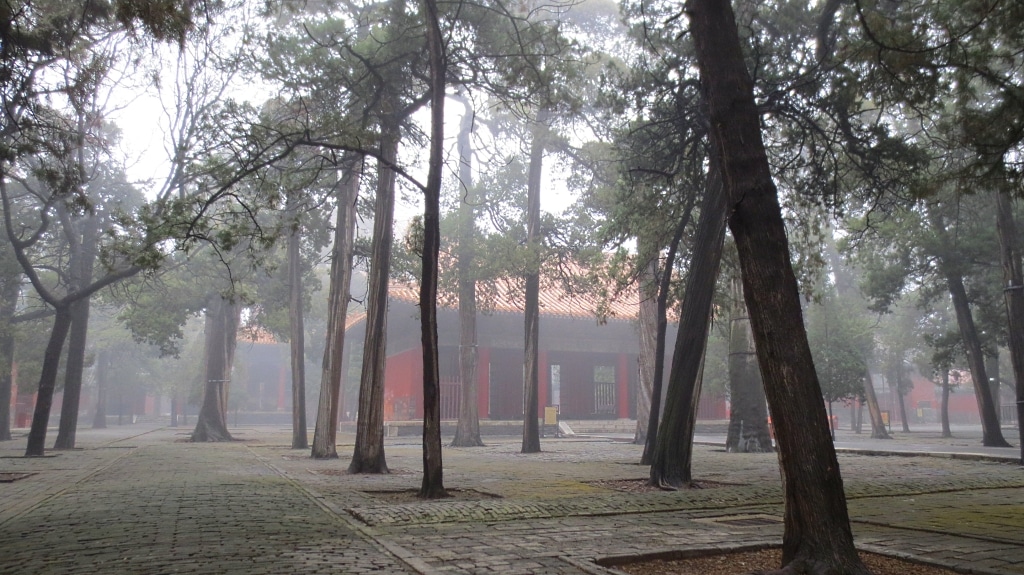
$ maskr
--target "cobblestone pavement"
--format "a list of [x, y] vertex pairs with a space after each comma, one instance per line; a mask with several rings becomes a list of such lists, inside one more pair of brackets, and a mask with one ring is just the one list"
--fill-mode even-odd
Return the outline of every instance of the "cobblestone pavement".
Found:
[[[488, 437], [482, 448], [445, 448], [445, 486], [458, 492], [456, 498], [428, 503], [404, 495], [419, 488], [422, 456], [417, 438], [388, 438], [386, 452], [391, 475], [355, 476], [345, 474], [353, 437], [342, 435], [338, 460], [317, 461], [289, 447], [291, 430], [276, 427], [244, 427], [231, 430], [240, 441], [222, 444], [189, 444], [185, 430], [138, 425], [79, 431], [79, 450], [49, 452], [46, 458], [22, 458], [23, 436], [0, 446], [0, 574], [185, 573], [297, 574], [301, 573], [540, 574], [566, 575], [618, 573], [610, 565], [632, 558], [686, 549], [724, 549], [779, 544], [782, 533], [781, 483], [775, 454], [727, 454], [716, 445], [697, 445], [693, 466], [695, 477], [709, 488], [672, 492], [627, 492], [614, 490], [608, 481], [643, 480], [648, 469], [637, 464], [641, 447], [607, 438], [547, 439], [540, 454], [519, 455], [519, 437]], [[871, 454], [843, 451], [839, 457], [858, 547], [976, 573], [1024, 574], [1024, 470], [1007, 455], [969, 457], [885, 456], [887, 443], [859, 440]], [[903, 438], [896, 451], [940, 451], [950, 442], [930, 433]], [[968, 433], [959, 443], [975, 441]]]

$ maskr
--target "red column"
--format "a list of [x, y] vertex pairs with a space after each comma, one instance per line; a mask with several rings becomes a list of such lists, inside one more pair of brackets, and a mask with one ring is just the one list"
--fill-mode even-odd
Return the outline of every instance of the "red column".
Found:
[[629, 418], [629, 359], [628, 355], [621, 352], [618, 356], [617, 375], [616, 373], [618, 411], [617, 417], [621, 419]]
[[538, 395], [539, 403], [539, 408], [538, 413], [543, 417], [544, 407], [548, 405], [550, 381], [550, 367], [546, 350], [539, 350], [539, 372], [538, 381], [539, 391]]
[[486, 347], [478, 347], [477, 376], [477, 389], [478, 413], [481, 418], [490, 418], [489, 407], [489, 390], [490, 384], [489, 380], [490, 366], [490, 348]]

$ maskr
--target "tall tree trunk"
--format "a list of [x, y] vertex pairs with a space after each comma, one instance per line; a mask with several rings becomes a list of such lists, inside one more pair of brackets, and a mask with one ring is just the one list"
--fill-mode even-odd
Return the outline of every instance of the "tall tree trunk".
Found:
[[225, 351], [223, 385], [221, 386], [223, 418], [227, 422], [227, 411], [229, 403], [230, 385], [233, 369], [235, 352], [237, 345], [237, 335], [241, 317], [241, 304], [233, 301], [226, 300], [227, 307], [223, 321], [224, 325], [225, 340], [223, 346]]
[[640, 295], [638, 328], [639, 336], [639, 382], [636, 401], [636, 425], [633, 444], [644, 445], [648, 435], [655, 368], [658, 325], [658, 297], [658, 260], [661, 252], [654, 245], [647, 245], [646, 238], [642, 235], [637, 238], [641, 254], [649, 254], [649, 260], [641, 271], [639, 278], [639, 291]]
[[65, 367], [65, 383], [60, 414], [58, 432], [54, 445], [54, 449], [73, 449], [75, 445], [76, 433], [86, 350], [89, 312], [89, 298], [84, 298], [71, 304], [71, 311], [72, 321], [69, 334]]
[[13, 384], [14, 338], [9, 329], [0, 335], [0, 441], [12, 440], [11, 427], [11, 405], [13, 394]]
[[461, 387], [461, 397], [457, 427], [451, 445], [461, 447], [482, 446], [479, 417], [477, 379], [478, 360], [476, 283], [474, 271], [474, 260], [476, 256], [475, 210], [479, 200], [472, 178], [472, 148], [471, 139], [473, 120], [473, 111], [469, 99], [457, 96], [464, 106], [457, 142], [459, 154], [459, 187], [462, 197], [459, 207], [459, 234], [457, 255], [459, 324], [460, 329], [459, 364]]
[[692, 440], [700, 389], [701, 376], [712, 314], [712, 307], [723, 247], [725, 231], [725, 198], [721, 176], [716, 160], [718, 156], [713, 151], [693, 245], [691, 265], [686, 280], [683, 308], [676, 339], [663, 418], [660, 425], [650, 472], [650, 484], [667, 488], [680, 488], [691, 484]]
[[864, 376], [864, 391], [872, 426], [872, 439], [891, 439], [885, 425], [875, 391], [870, 368], [866, 368]]
[[743, 298], [742, 283], [738, 275], [731, 278], [732, 310], [730, 321], [730, 332], [728, 365], [731, 405], [730, 418], [726, 444], [726, 452], [766, 452], [774, 450], [768, 426], [768, 416], [766, 399], [748, 314]]
[[899, 404], [899, 414], [900, 422], [903, 428], [903, 433], [910, 433], [910, 424], [907, 420], [906, 411], [906, 401], [905, 394], [897, 389], [896, 394], [896, 400]]
[[711, 147], [721, 153], [721, 169], [729, 200], [729, 225], [736, 241], [742, 272], [744, 292], [779, 447], [779, 457], [784, 476], [786, 499], [782, 562], [792, 572], [805, 571], [818, 574], [869, 575], [854, 546], [842, 481], [803, 321], [799, 291], [791, 263], [785, 226], [761, 136], [760, 121], [753, 94], [753, 83], [746, 69], [731, 3], [718, 0], [691, 0], [687, 3], [703, 89], [710, 109]]
[[301, 226], [297, 223], [289, 236], [287, 248], [289, 283], [289, 306], [290, 356], [292, 387], [292, 449], [308, 449], [305, 396], [305, 374], [303, 294], [300, 243]]
[[[72, 323], [69, 336], [65, 370], [65, 382], [58, 431], [54, 449], [73, 449], [75, 444], [87, 342], [88, 327], [90, 312], [90, 297], [83, 297], [71, 304]], [[72, 284], [76, 292], [88, 285], [93, 281], [93, 270], [96, 257], [98, 228], [98, 217], [88, 215], [70, 225], [78, 237], [72, 243], [70, 269]]]
[[940, 410], [940, 415], [942, 430], [942, 437], [947, 438], [952, 437], [949, 418], [949, 401], [950, 393], [949, 370], [944, 368], [942, 375], [942, 393]]
[[72, 315], [69, 302], [55, 307], [55, 314], [50, 336], [44, 355], [31, 426], [29, 433], [25, 457], [43, 456], [49, 417], [59, 368], [60, 358], [72, 321]]
[[1015, 221], [1011, 199], [1007, 192], [997, 193], [997, 228], [999, 236], [1001, 257], [1005, 287], [1003, 292], [1007, 315], [1009, 340], [1008, 344], [1015, 381], [1017, 421], [1020, 444], [1020, 464], [1024, 466], [1024, 273], [1022, 269], [1021, 257], [1018, 251], [1018, 241]]
[[430, 499], [441, 498], [448, 495], [444, 487], [441, 434], [439, 356], [437, 326], [437, 303], [438, 261], [440, 242], [440, 210], [439, 206], [443, 167], [445, 76], [444, 50], [438, 18], [436, 0], [423, 0], [426, 11], [427, 39], [430, 72], [431, 110], [429, 157], [427, 182], [424, 191], [424, 240], [421, 256], [421, 277], [419, 298], [423, 365], [423, 388], [424, 410], [423, 433], [423, 476], [418, 497]]
[[358, 416], [353, 456], [348, 469], [350, 473], [388, 473], [384, 450], [383, 408], [384, 404], [384, 384], [386, 357], [386, 319], [388, 303], [388, 289], [392, 243], [392, 236], [395, 189], [395, 172], [389, 168], [396, 162], [399, 142], [398, 126], [388, 125], [381, 129], [381, 150], [384, 161], [379, 163], [377, 190], [374, 215], [374, 228], [371, 250], [371, 268], [369, 278], [365, 342], [360, 383]]
[[228, 389], [230, 382], [233, 350], [237, 327], [236, 312], [237, 306], [220, 295], [210, 297], [206, 312], [205, 331], [205, 381], [203, 401], [197, 419], [197, 423], [191, 437], [191, 442], [214, 442], [229, 441], [233, 439], [227, 428], [227, 407]]
[[103, 350], [97, 354], [97, 375], [96, 379], [97, 383], [97, 393], [96, 404], [92, 426], [93, 429], [107, 429], [106, 413], [107, 393], [108, 386], [106, 381], [109, 376], [111, 359], [111, 352], [107, 350]]
[[348, 154], [343, 161], [344, 174], [338, 188], [335, 233], [330, 275], [328, 321], [324, 356], [322, 364], [321, 383], [311, 456], [316, 459], [337, 458], [336, 441], [341, 402], [344, 391], [342, 385], [345, 332], [352, 274], [352, 263], [356, 219], [356, 207], [363, 157]]
[[651, 402], [648, 416], [647, 435], [640, 461], [641, 465], [649, 465], [653, 462], [662, 407], [665, 353], [667, 334], [667, 305], [672, 273], [679, 243], [691, 217], [696, 194], [691, 194], [682, 219], [678, 224], [673, 238], [670, 244], [659, 280], [657, 306], [657, 329], [654, 356], [654, 368], [652, 378]]
[[13, 393], [14, 380], [13, 376], [15, 344], [13, 330], [12, 321], [17, 305], [21, 285], [20, 281], [21, 273], [17, 272], [0, 279], [0, 441], [11, 440], [11, 404]]
[[525, 294], [524, 395], [524, 417], [521, 453], [536, 453], [541, 451], [539, 436], [539, 332], [540, 242], [540, 199], [544, 154], [548, 133], [549, 109], [542, 108], [538, 111], [533, 125], [528, 174], [527, 207], [527, 232], [526, 245], [530, 251], [528, 268], [525, 280]]
[[986, 370], [989, 380], [990, 394], [993, 399], [994, 408], [996, 415], [997, 422], [1002, 423], [1001, 410], [1000, 383], [1001, 383], [999, 352], [998, 347], [994, 347], [991, 354], [985, 354]]
[[1002, 434], [991, 395], [985, 367], [982, 347], [973, 318], [962, 276], [952, 271], [946, 270], [946, 279], [956, 313], [958, 325], [964, 345], [972, 377], [972, 381], [981, 419], [983, 432], [983, 445], [991, 447], [1009, 447]]
[[1010, 446], [1003, 437], [998, 421], [985, 367], [982, 345], [974, 322], [969, 300], [963, 281], [963, 276], [956, 262], [955, 250], [948, 237], [945, 223], [939, 213], [932, 209], [929, 213], [929, 220], [936, 237], [941, 244], [940, 268], [946, 280], [956, 314], [959, 329], [966, 353], [971, 374], [983, 430], [983, 445], [991, 447], [1005, 447]]
[[902, 360], [902, 358], [896, 368], [896, 383], [895, 387], [900, 413], [901, 423], [903, 432], [909, 433], [910, 431], [905, 402], [904, 377]]

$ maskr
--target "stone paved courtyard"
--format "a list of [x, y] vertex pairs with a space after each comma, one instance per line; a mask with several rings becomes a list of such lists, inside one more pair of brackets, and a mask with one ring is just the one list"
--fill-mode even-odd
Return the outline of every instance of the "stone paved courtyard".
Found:
[[[222, 444], [187, 444], [187, 429], [139, 425], [79, 431], [79, 449], [49, 452], [46, 458], [23, 459], [24, 437], [0, 443], [0, 474], [31, 476], [0, 483], [0, 574], [184, 573], [288, 574], [292, 573], [603, 574], [618, 572], [604, 564], [682, 549], [724, 549], [776, 544], [781, 541], [782, 485], [775, 454], [726, 454], [714, 441], [696, 446], [693, 471], [710, 488], [675, 492], [627, 492], [614, 489], [615, 481], [644, 479], [648, 469], [637, 464], [641, 449], [614, 436], [542, 440], [542, 454], [521, 455], [519, 437], [486, 437], [486, 448], [444, 448], [445, 485], [461, 493], [453, 500], [423, 502], [395, 495], [419, 488], [421, 453], [418, 438], [390, 438], [386, 445], [390, 476], [353, 476], [345, 474], [353, 437], [342, 435], [338, 460], [317, 461], [289, 448], [290, 430], [279, 427], [244, 427], [231, 430], [240, 441]], [[839, 451], [856, 541], [861, 548], [976, 573], [1024, 573], [1024, 472], [1012, 458], [1014, 451], [970, 449], [978, 442], [966, 432], [955, 443], [922, 432], [875, 444], [858, 436], [848, 438], [857, 452]], [[884, 455], [893, 451], [940, 452], [932, 455]]]

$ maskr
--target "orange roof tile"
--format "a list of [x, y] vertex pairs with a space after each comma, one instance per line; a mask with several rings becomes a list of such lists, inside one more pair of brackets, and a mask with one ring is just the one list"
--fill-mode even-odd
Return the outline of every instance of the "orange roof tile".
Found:
[[274, 344], [278, 343], [274, 335], [264, 328], [256, 325], [244, 325], [238, 331], [238, 339], [256, 344]]
[[[606, 320], [631, 320], [637, 318], [639, 311], [639, 294], [635, 292], [628, 292], [616, 299], [609, 300], [602, 307], [597, 299], [584, 294], [571, 294], [555, 281], [542, 286], [539, 296], [540, 312], [542, 316], [548, 316], [572, 318], [592, 318], [596, 320], [602, 314]], [[478, 284], [478, 296], [480, 308], [493, 312], [522, 313], [525, 305], [525, 295], [519, 287], [510, 282], [501, 281], [494, 285], [494, 289], [483, 290]], [[389, 288], [389, 294], [391, 298], [415, 304], [419, 302], [419, 287], [414, 284], [401, 284], [392, 282]], [[454, 301], [439, 298], [438, 305], [443, 308], [454, 309], [458, 306]]]
[[365, 320], [367, 315], [365, 311], [361, 311], [363, 312], [348, 315], [345, 325], [345, 330], [347, 331], [360, 323]]

